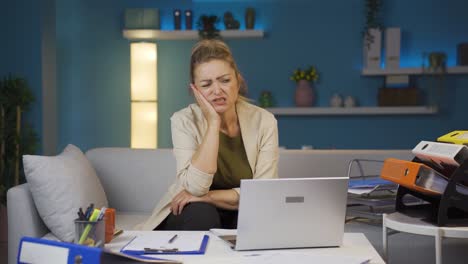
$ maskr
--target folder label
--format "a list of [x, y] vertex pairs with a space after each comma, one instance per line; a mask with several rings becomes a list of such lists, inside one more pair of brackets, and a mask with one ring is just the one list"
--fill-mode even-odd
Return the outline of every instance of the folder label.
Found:
[[19, 262], [22, 263], [48, 264], [60, 264], [67, 263], [68, 258], [69, 254], [69, 249], [64, 247], [59, 247], [50, 245], [34, 243], [23, 241], [22, 246], [21, 253], [19, 257]]

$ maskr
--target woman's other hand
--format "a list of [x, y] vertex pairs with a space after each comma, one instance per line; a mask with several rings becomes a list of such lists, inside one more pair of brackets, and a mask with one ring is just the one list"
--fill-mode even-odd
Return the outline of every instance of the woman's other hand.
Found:
[[190, 86], [201, 109], [202, 109], [204, 116], [206, 119], [208, 123], [208, 125], [215, 125], [215, 126], [219, 127], [221, 122], [221, 119], [219, 115], [214, 108], [209, 102], [200, 92], [195, 86], [194, 84], [190, 84]]
[[180, 215], [184, 207], [188, 204], [192, 202], [203, 202], [206, 200], [202, 197], [199, 197], [191, 195], [190, 193], [185, 190], [183, 190], [177, 194], [173, 199], [171, 203], [171, 212], [175, 215]]

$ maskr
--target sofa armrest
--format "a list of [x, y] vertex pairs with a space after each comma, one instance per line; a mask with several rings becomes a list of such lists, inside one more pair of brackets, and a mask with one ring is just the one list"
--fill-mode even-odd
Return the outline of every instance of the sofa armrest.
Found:
[[27, 183], [12, 188], [8, 190], [7, 195], [8, 235], [8, 263], [16, 263], [17, 253], [18, 247], [20, 240], [23, 236], [37, 237], [41, 237], [49, 232], [39, 215], [36, 208], [30, 191]]

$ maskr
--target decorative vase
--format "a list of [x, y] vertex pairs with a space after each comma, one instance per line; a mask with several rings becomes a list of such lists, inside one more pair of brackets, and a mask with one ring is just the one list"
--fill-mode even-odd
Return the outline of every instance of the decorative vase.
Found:
[[347, 96], [344, 100], [344, 107], [356, 107], [357, 105], [356, 99], [355, 98], [351, 96]]
[[259, 106], [263, 108], [273, 107], [274, 105], [274, 100], [272, 95], [270, 91], [262, 91], [259, 100]]
[[181, 10], [177, 9], [176, 10], [175, 9], [173, 13], [174, 21], [174, 29], [176, 30], [180, 30], [181, 28]]
[[333, 107], [342, 107], [343, 105], [343, 100], [341, 96], [337, 93], [334, 93], [330, 99], [330, 106]]
[[250, 7], [246, 9], [245, 17], [246, 29], [252, 29], [254, 28], [255, 20], [255, 9]]
[[185, 26], [186, 30], [192, 30], [193, 26], [192, 27], [193, 23], [192, 21], [193, 19], [193, 12], [190, 10], [185, 10]]
[[313, 105], [315, 97], [314, 90], [310, 82], [306, 80], [298, 80], [297, 85], [295, 93], [295, 102], [296, 106], [301, 107], [309, 107]]
[[429, 54], [429, 68], [432, 70], [443, 69], [445, 68], [446, 60], [446, 54], [442, 52], [432, 52], [430, 53]]

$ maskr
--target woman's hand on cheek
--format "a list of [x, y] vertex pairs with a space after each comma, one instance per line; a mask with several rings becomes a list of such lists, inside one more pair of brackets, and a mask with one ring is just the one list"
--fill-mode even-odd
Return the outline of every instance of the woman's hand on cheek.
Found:
[[173, 199], [171, 203], [171, 212], [175, 215], [180, 215], [184, 207], [188, 204], [192, 202], [201, 202], [205, 201], [204, 197], [199, 197], [191, 195], [190, 193], [185, 190], [183, 190], [177, 194]]
[[209, 124], [210, 125], [214, 125], [219, 126], [221, 122], [220, 117], [219, 115], [211, 104], [195, 86], [194, 84], [190, 84], [190, 86], [194, 94], [196, 100], [198, 104], [202, 110], [205, 117]]

